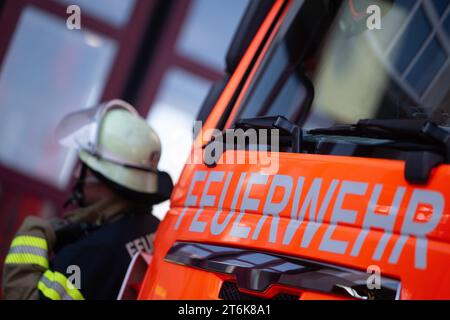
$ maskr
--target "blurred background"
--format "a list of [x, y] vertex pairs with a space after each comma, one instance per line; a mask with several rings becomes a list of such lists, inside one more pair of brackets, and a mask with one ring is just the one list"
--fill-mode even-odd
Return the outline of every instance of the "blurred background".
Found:
[[[2, 262], [14, 233], [25, 216], [31, 214], [44, 217], [58, 215], [71, 189], [72, 175], [77, 155], [61, 147], [53, 137], [53, 131], [61, 118], [71, 111], [95, 105], [104, 100], [122, 98], [135, 106], [160, 135], [163, 147], [160, 169], [170, 173], [174, 182], [178, 178], [192, 143], [192, 126], [203, 101], [213, 83], [223, 77], [225, 55], [234, 33], [249, 1], [247, 0], [5, 0], [0, 0], [0, 252]], [[68, 5], [77, 4], [81, 9], [81, 30], [69, 30], [66, 25]], [[154, 214], [161, 219], [169, 206], [167, 202], [154, 209]]]

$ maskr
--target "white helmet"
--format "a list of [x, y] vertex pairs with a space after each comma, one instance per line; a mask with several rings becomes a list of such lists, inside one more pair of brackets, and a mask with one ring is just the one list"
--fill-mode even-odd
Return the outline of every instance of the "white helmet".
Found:
[[157, 194], [160, 190], [160, 179], [162, 173], [156, 169], [161, 155], [161, 143], [157, 134], [137, 112], [131, 105], [121, 100], [113, 100], [95, 107], [72, 113], [63, 118], [56, 131], [57, 136], [63, 146], [79, 149], [79, 156], [82, 162], [95, 172], [118, 185], [135, 192], [149, 194]]

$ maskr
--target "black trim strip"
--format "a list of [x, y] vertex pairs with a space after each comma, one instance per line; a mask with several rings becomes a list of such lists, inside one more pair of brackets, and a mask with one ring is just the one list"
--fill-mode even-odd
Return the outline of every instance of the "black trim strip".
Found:
[[349, 298], [365, 300], [393, 300], [398, 299], [400, 288], [400, 281], [381, 276], [380, 289], [368, 289], [367, 281], [371, 274], [359, 271], [309, 260], [243, 249], [212, 245], [184, 242], [176, 242], [166, 255], [165, 260], [172, 263], [218, 273], [233, 275], [239, 288], [259, 292], [263, 292], [272, 285], [280, 285], [298, 289], [315, 291]]

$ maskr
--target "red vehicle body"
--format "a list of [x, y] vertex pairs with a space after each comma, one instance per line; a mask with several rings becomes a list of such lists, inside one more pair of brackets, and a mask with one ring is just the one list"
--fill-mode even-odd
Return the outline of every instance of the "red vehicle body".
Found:
[[[365, 21], [371, 18], [370, 2], [346, 1], [324, 1], [276, 0], [255, 11], [249, 11], [240, 28], [249, 30], [246, 36], [238, 34], [231, 57], [229, 76], [209, 107], [209, 114], [193, 146], [192, 153], [176, 185], [171, 198], [171, 206], [156, 235], [154, 253], [139, 292], [138, 299], [242, 299], [256, 297], [273, 299], [450, 299], [450, 170], [445, 153], [445, 139], [439, 140], [434, 131], [446, 136], [446, 124], [441, 116], [449, 105], [448, 84], [444, 79], [446, 64], [440, 66], [426, 88], [423, 80], [410, 80], [417, 64], [421, 63], [433, 38], [422, 43], [423, 48], [408, 61], [406, 75], [399, 75], [406, 55], [398, 54], [391, 65], [374, 53], [384, 52], [363, 44], [383, 37], [369, 35]], [[294, 130], [291, 139], [300, 145], [300, 151], [294, 146], [266, 153], [278, 167], [273, 173], [263, 161], [256, 162], [204, 164], [203, 153], [214, 133], [211, 129], [233, 129], [242, 119], [281, 116], [303, 129], [303, 136]], [[428, 12], [430, 4], [414, 4], [404, 9], [394, 1], [371, 1], [381, 7], [380, 13], [388, 25], [383, 30], [392, 29], [396, 11], [405, 14], [398, 30], [405, 35], [420, 10]], [[285, 90], [276, 70], [287, 71], [283, 81], [287, 82], [294, 69], [296, 90], [301, 87], [303, 93], [298, 96], [291, 92], [278, 109], [275, 97], [269, 105], [252, 112], [252, 97], [261, 97], [265, 91], [277, 96]], [[310, 115], [319, 109], [331, 119], [330, 125], [356, 122], [361, 119], [396, 119], [400, 122], [373, 122], [346, 127], [315, 131], [319, 127]], [[258, 158], [262, 150], [224, 150], [220, 160]], [[286, 69], [277, 54], [282, 43], [288, 54]], [[374, 274], [381, 280], [377, 288], [369, 288], [368, 282]], [[421, 123], [421, 132], [415, 136], [410, 123]], [[311, 77], [315, 93], [309, 90], [310, 84], [303, 76]], [[257, 86], [272, 78], [273, 86]], [[392, 41], [400, 41], [401, 35], [391, 35]], [[438, 124], [427, 132], [429, 121]], [[406, 37], [403, 43], [414, 42], [414, 37]], [[252, 127], [252, 121], [243, 121], [247, 128]], [[346, 48], [357, 48], [354, 55]], [[414, 100], [414, 111], [408, 109]], [[375, 70], [385, 70], [378, 76]], [[419, 75], [430, 73], [428, 68]], [[294, 99], [295, 109], [289, 104]], [[389, 43], [390, 50], [397, 45]]]

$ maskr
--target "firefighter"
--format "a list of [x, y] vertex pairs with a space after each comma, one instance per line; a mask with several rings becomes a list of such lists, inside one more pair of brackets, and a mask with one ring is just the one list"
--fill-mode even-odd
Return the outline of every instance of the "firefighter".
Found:
[[169, 198], [173, 185], [169, 175], [157, 170], [161, 149], [159, 137], [137, 113], [133, 107], [121, 100], [114, 100], [97, 107], [73, 113], [63, 119], [56, 131], [58, 137], [63, 145], [77, 149], [80, 163], [72, 195], [66, 204], [75, 207], [61, 218], [47, 219], [31, 216], [27, 217], [17, 232], [5, 261], [3, 277], [3, 298], [8, 299], [40, 299], [63, 300], [116, 299], [127, 269], [136, 250], [130, 250], [134, 243], [139, 243], [138, 249], [151, 251], [153, 235], [160, 221], [152, 215], [152, 206]]

